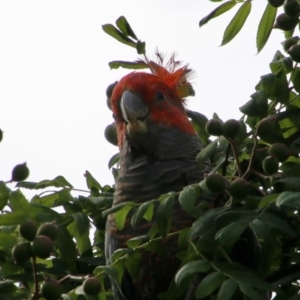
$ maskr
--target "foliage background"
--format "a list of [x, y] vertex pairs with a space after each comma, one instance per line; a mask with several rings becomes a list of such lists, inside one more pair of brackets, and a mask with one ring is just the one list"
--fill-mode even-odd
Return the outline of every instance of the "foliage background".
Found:
[[[30, 267], [24, 269], [25, 273], [20, 269], [11, 269], [11, 264], [8, 248], [18, 241], [18, 236], [14, 236], [15, 232], [15, 225], [23, 221], [29, 216], [39, 224], [47, 221], [54, 220], [60, 225], [61, 230], [59, 239], [57, 242], [57, 260], [53, 259], [53, 265], [51, 266], [44, 262], [37, 266], [37, 269], [41, 275], [41, 281], [50, 274], [55, 277], [59, 277], [75, 270], [80, 273], [90, 273], [94, 266], [101, 264], [102, 257], [101, 252], [103, 241], [103, 220], [96, 218], [95, 208], [99, 214], [110, 206], [112, 195], [112, 189], [108, 186], [100, 185], [88, 171], [85, 174], [90, 195], [88, 199], [83, 197], [73, 198], [70, 192], [72, 185], [67, 182], [64, 178], [60, 177], [53, 181], [44, 181], [38, 184], [26, 183], [19, 185], [28, 188], [55, 187], [62, 188], [60, 192], [40, 197], [34, 197], [30, 206], [19, 191], [8, 194], [8, 190], [2, 184], [2, 204], [8, 199], [12, 213], [2, 215], [3, 234], [2, 245], [2, 265], [3, 275], [7, 278], [17, 281], [22, 281], [28, 276]], [[217, 66], [220, 61], [209, 61], [210, 66], [214, 72], [209, 74], [204, 72], [203, 82], [206, 82], [207, 78], [213, 77], [214, 88], [210, 90], [209, 98], [227, 99], [222, 92], [219, 98], [215, 93], [216, 89], [221, 91], [229, 87], [225, 79], [229, 77], [227, 73], [229, 68], [233, 70], [234, 63], [237, 62], [236, 56], [229, 59], [225, 56], [224, 60], [227, 64], [227, 69], [221, 74], [222, 76], [218, 78], [216, 74]], [[280, 223], [274, 216], [269, 219], [263, 220], [266, 224], [272, 228], [276, 228], [280, 233], [275, 233], [281, 238], [289, 238], [295, 234], [286, 224]], [[95, 241], [97, 245], [95, 258], [90, 258], [92, 254], [91, 245], [89, 239], [89, 221], [87, 215], [91, 218], [100, 231], [96, 233]], [[278, 200], [277, 206], [281, 207], [283, 212], [290, 215], [297, 206], [295, 198], [291, 198], [287, 209], [285, 206], [288, 194], [284, 194]], [[53, 126], [57, 126], [57, 119], [63, 119], [66, 110], [57, 110], [62, 114], [56, 114], [57, 106], [55, 112], [56, 120], [52, 118], [48, 108], [52, 105], [51, 99], [45, 103], [47, 115], [43, 115], [43, 121], [49, 117], [54, 122], [48, 122], [53, 133]], [[231, 79], [234, 84], [231, 90], [232, 98], [240, 95], [237, 87], [241, 88], [242, 85], [236, 83], [235, 79], [242, 77], [247, 72], [247, 68], [243, 63], [244, 72], [233, 74]], [[104, 273], [109, 274], [114, 278], [113, 270], [105, 268], [98, 268], [97, 273], [102, 280], [103, 287], [105, 284]], [[49, 209], [49, 207], [63, 206], [66, 212], [60, 215]], [[80, 258], [75, 269], [71, 262], [71, 257], [68, 257], [71, 252], [73, 257], [79, 254]], [[250, 125], [255, 131], [255, 125], [266, 113], [258, 116], [259, 118], [252, 121]], [[264, 209], [268, 204], [276, 199], [274, 198], [265, 200], [260, 208]], [[16, 299], [22, 299], [22, 295], [27, 292], [20, 290], [16, 292]], [[263, 283], [253, 279], [253, 287], [262, 287]], [[253, 291], [248, 289], [247, 295], [251, 298], [255, 299], [256, 295]], [[68, 251], [64, 252], [66, 237], [70, 242]], [[78, 132], [72, 128], [73, 139], [78, 140]], [[70, 240], [71, 236], [75, 238], [78, 246], [77, 250]], [[273, 91], [268, 90], [268, 96], [277, 98]], [[298, 187], [296, 183], [296, 188], [287, 189], [292, 192], [298, 191]], [[67, 291], [70, 289], [69, 282], [63, 287]], [[188, 44], [183, 38], [180, 38], [180, 44]], [[61, 152], [57, 153], [53, 152], [51, 154], [57, 158]], [[39, 140], [38, 146], [48, 144]], [[59, 150], [61, 144], [56, 144], [54, 149]], [[281, 215], [279, 217], [283, 222], [288, 220]], [[72, 108], [75, 104], [68, 103], [68, 108]], [[99, 297], [104, 300], [104, 292], [102, 292]], [[29, 118], [36, 125], [36, 118]], [[292, 166], [298, 163], [297, 161], [291, 161]], [[215, 265], [216, 268], [222, 269], [222, 265]], [[15, 125], [15, 119], [8, 118]], [[255, 216], [251, 215], [251, 218], [259, 218], [262, 216]], [[231, 107], [225, 100], [226, 108]], [[264, 271], [268, 270], [269, 266], [265, 266]], [[45, 135], [47, 140], [51, 140], [49, 136]], [[25, 127], [21, 126], [22, 130], [26, 132]], [[64, 267], [59, 266], [60, 263], [64, 263]], [[39, 153], [43, 152], [39, 146]], [[201, 47], [206, 46], [205, 41]], [[5, 289], [4, 285], [4, 293], [9, 291]], [[60, 131], [59, 125], [56, 132]], [[242, 51], [240, 55], [246, 55]], [[255, 209], [255, 203], [251, 203]], [[267, 240], [267, 236], [261, 235]], [[273, 143], [276, 139], [268, 142]], [[293, 245], [290, 247], [297, 247], [297, 245]], [[13, 285], [8, 287], [14, 289]], [[78, 124], [79, 119], [75, 118]], [[291, 166], [287, 165], [287, 170]], [[297, 299], [292, 295], [292, 299]], [[269, 186], [266, 186], [266, 192]], [[31, 286], [33, 283], [29, 280]], [[290, 115], [285, 118], [289, 119]], [[292, 125], [298, 126], [297, 123]], [[164, 39], [168, 39], [167, 35]], [[68, 232], [64, 229], [68, 228]], [[76, 291], [80, 293], [80, 289]]]

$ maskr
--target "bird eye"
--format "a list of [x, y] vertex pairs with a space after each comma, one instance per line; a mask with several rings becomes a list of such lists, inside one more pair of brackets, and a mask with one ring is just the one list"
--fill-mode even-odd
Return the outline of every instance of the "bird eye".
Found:
[[164, 94], [160, 91], [158, 91], [157, 94], [157, 98], [160, 100], [164, 100], [165, 98]]

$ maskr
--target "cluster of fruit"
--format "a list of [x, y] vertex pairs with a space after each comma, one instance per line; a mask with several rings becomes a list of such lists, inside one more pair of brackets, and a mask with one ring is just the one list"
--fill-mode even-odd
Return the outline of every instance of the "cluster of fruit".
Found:
[[[217, 173], [212, 173], [206, 177], [206, 185], [209, 190], [216, 193], [220, 193], [226, 190], [231, 197], [237, 199], [241, 199], [247, 196], [250, 190], [250, 184], [245, 178], [238, 178], [234, 180], [229, 184], [227, 180], [221, 175]], [[262, 169], [265, 174], [270, 177], [270, 182], [273, 187], [278, 180], [283, 178], [283, 173], [278, 173], [280, 163], [286, 161], [290, 155], [290, 151], [287, 145], [280, 143], [274, 143], [268, 147], [267, 155], [262, 162]], [[240, 125], [239, 121], [231, 119], [223, 123], [218, 119], [211, 119], [206, 124], [206, 131], [211, 135], [216, 136], [220, 136], [222, 135], [232, 142], [239, 133]], [[263, 118], [258, 124], [255, 134], [259, 136], [263, 136], [272, 132], [274, 125], [274, 118]]]
[[277, 16], [276, 21], [274, 27], [285, 31], [290, 31], [294, 29], [298, 23], [299, 21], [300, 6], [298, 1], [296, 0], [268, 0], [271, 6], [277, 8], [281, 6], [283, 6], [284, 13], [281, 14]]
[[36, 224], [31, 220], [27, 220], [19, 226], [19, 232], [22, 237], [28, 241], [19, 243], [12, 249], [12, 254], [14, 259], [17, 264], [21, 264], [25, 262], [34, 256], [44, 259], [48, 258], [54, 250], [54, 241], [58, 234], [58, 228], [56, 224], [49, 222], [42, 224], [38, 229]]
[[[12, 255], [14, 260], [16, 264], [22, 264], [29, 260], [32, 257], [38, 257], [44, 259], [48, 258], [54, 251], [54, 241], [58, 235], [58, 228], [56, 224], [49, 222], [42, 224], [38, 229], [36, 224], [31, 220], [27, 220], [19, 226], [19, 232], [22, 237], [28, 241], [20, 242], [12, 248]], [[53, 299], [59, 299], [62, 293], [62, 288], [60, 283], [55, 279], [49, 277], [44, 283], [41, 291], [44, 298], [48, 300]]]

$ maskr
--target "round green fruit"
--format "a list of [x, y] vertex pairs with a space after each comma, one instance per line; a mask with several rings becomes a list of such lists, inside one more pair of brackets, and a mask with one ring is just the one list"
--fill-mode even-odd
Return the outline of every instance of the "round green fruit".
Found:
[[211, 119], [206, 123], [205, 128], [208, 134], [212, 135], [213, 136], [218, 136], [222, 135], [222, 124], [220, 120], [216, 119]]
[[271, 175], [277, 172], [279, 168], [279, 163], [278, 159], [274, 156], [268, 156], [263, 160], [262, 165], [262, 167], [264, 171], [267, 175]]
[[296, 0], [285, 0], [285, 2], [283, 6], [283, 9], [286, 15], [290, 17], [294, 17], [298, 16], [300, 11], [300, 7], [298, 1]]
[[212, 173], [206, 177], [206, 185], [209, 190], [215, 193], [217, 193], [221, 192], [225, 190], [227, 185], [226, 180], [223, 176], [217, 173]]
[[239, 121], [233, 119], [229, 119], [223, 124], [222, 128], [223, 134], [226, 138], [233, 139], [238, 135], [240, 129], [240, 125]]
[[117, 147], [118, 143], [117, 131], [115, 123], [112, 123], [105, 128], [104, 135], [107, 141]]
[[21, 242], [19, 243], [13, 247], [12, 251], [12, 255], [14, 259], [14, 260], [17, 264], [21, 264], [27, 261], [31, 258], [31, 247], [29, 242]]
[[274, 156], [281, 162], [284, 162], [289, 156], [289, 149], [285, 144], [281, 143], [276, 143], [272, 145], [271, 145], [268, 151], [269, 155]]
[[265, 118], [261, 120], [260, 121], [257, 125], [257, 127], [256, 132], [258, 136], [263, 136], [268, 135], [273, 132], [274, 132], [275, 128], [275, 118]]
[[298, 64], [300, 61], [300, 44], [296, 44], [289, 48], [289, 50], [287, 52], [291, 57], [293, 61], [297, 62]]
[[93, 277], [88, 277], [83, 283], [83, 289], [85, 293], [85, 294], [90, 295], [96, 295], [100, 292], [101, 288], [101, 286], [100, 282], [97, 278]]
[[276, 8], [282, 6], [285, 0], [268, 0], [269, 4], [274, 7]]
[[288, 52], [289, 49], [296, 44], [297, 44], [298, 40], [299, 42], [299, 37], [295, 36], [297, 37], [292, 37], [287, 39], [281, 43], [285, 52]]
[[29, 175], [29, 170], [26, 164], [27, 163], [22, 163], [24, 164], [19, 164], [14, 167], [12, 171], [12, 181], [24, 181]]
[[41, 290], [41, 292], [43, 296], [46, 300], [55, 300], [60, 299], [62, 292], [62, 287], [60, 283], [57, 280], [50, 278], [43, 283]]
[[44, 236], [40, 235], [35, 238], [31, 244], [32, 254], [40, 258], [45, 259], [49, 257], [54, 250], [54, 244], [52, 240], [47, 236]]
[[3, 132], [0, 128], [0, 143], [2, 141], [3, 137]]
[[290, 17], [284, 13], [279, 15], [278, 15], [275, 22], [274, 28], [280, 29], [286, 31], [290, 31], [294, 29], [298, 23], [299, 21], [298, 17]]
[[19, 225], [19, 231], [21, 236], [25, 239], [29, 241], [33, 241], [35, 239], [37, 231], [37, 227], [35, 223], [31, 220], [28, 220], [23, 223]]
[[57, 237], [59, 232], [58, 227], [55, 223], [49, 222], [47, 222], [43, 224], [39, 227], [37, 234], [39, 236], [46, 236], [50, 238], [53, 242]]
[[250, 185], [249, 184], [246, 180], [239, 178], [230, 183], [229, 188], [228, 186], [228, 191], [231, 197], [238, 199], [244, 198], [245, 197], [248, 195], [250, 189]]

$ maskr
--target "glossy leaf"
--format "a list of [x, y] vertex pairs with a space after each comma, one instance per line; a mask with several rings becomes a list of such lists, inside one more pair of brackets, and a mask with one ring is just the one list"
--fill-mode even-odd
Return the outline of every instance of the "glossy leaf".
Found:
[[[267, 212], [263, 214], [262, 213], [261, 218], [266, 224], [272, 228], [273, 228], [277, 229], [286, 234], [291, 236], [295, 235], [295, 233], [288, 224], [288, 223], [278, 217], [273, 214]], [[278, 202], [278, 199], [277, 200]]]
[[221, 44], [222, 46], [226, 44], [232, 40], [238, 33], [241, 29], [246, 21], [251, 10], [252, 4], [250, 1], [245, 1], [242, 5], [229, 24], [225, 30], [223, 37], [222, 43]]
[[138, 41], [136, 45], [137, 53], [140, 54], [145, 54], [146, 52], [146, 48], [145, 50], [146, 43], [144, 42]]
[[119, 29], [127, 36], [129, 36], [136, 40], [137, 40], [137, 38], [130, 25], [124, 16], [120, 16], [116, 21], [116, 24]]
[[139, 275], [141, 263], [142, 263], [142, 256], [141, 252], [137, 251], [131, 252], [128, 256], [125, 261], [125, 265], [129, 273], [133, 279], [137, 278], [138, 274]]
[[0, 226], [8, 226], [21, 224], [27, 220], [27, 214], [24, 212], [20, 211], [17, 211], [13, 212], [0, 215]]
[[248, 222], [247, 220], [245, 221], [241, 221], [232, 223], [223, 228], [217, 233], [215, 238], [219, 240], [221, 245], [233, 245], [240, 236], [248, 226]]
[[115, 205], [108, 209], [103, 211], [102, 214], [103, 217], [105, 217], [109, 214], [115, 213], [116, 212], [120, 210], [125, 206], [130, 205], [130, 206], [134, 206], [134, 202], [125, 202]]
[[253, 300], [263, 300], [266, 298], [261, 296], [251, 287], [251, 286], [243, 284], [240, 284], [239, 286], [241, 291], [250, 299]]
[[258, 52], [259, 53], [264, 47], [269, 38], [270, 35], [275, 21], [277, 10], [277, 8], [275, 8], [268, 3], [267, 4], [267, 5], [259, 24], [256, 37], [256, 44]]
[[183, 190], [179, 195], [179, 201], [184, 210], [189, 214], [192, 215], [195, 208], [195, 203], [197, 196], [197, 194], [195, 189], [193, 186], [189, 186]]
[[235, 1], [228, 1], [222, 4], [201, 20], [200, 20], [199, 24], [200, 28], [202, 26], [212, 19], [224, 13], [234, 7], [236, 3]]
[[266, 114], [268, 110], [268, 98], [266, 93], [264, 89], [260, 89], [262, 90], [259, 90], [253, 94], [251, 96], [252, 99], [238, 109], [241, 111], [241, 112], [249, 116], [262, 116]]
[[90, 190], [94, 189], [95, 190], [99, 191], [102, 188], [100, 184], [92, 175], [89, 171], [86, 171], [84, 175], [85, 176], [87, 185]]
[[114, 38], [120, 42], [132, 47], [136, 48], [136, 43], [131, 39], [129, 38], [123, 33], [114, 26], [111, 24], [104, 24], [106, 25], [102, 25], [102, 28], [106, 33]]
[[157, 224], [158, 230], [160, 234], [162, 237], [166, 237], [166, 236], [169, 231], [171, 223], [171, 216], [173, 208], [175, 197], [172, 193], [171, 195], [165, 198], [162, 203], [158, 206], [156, 217], [157, 215]]
[[202, 299], [208, 296], [217, 288], [222, 284], [225, 278], [224, 274], [220, 272], [215, 272], [208, 274], [200, 283], [197, 288], [196, 293], [196, 298], [198, 299]]
[[225, 280], [222, 285], [218, 294], [217, 300], [230, 300], [234, 294], [238, 287], [238, 283], [233, 279], [229, 278], [230, 279]]
[[[149, 221], [152, 219], [153, 213], [154, 203], [158, 201], [154, 200], [150, 200], [152, 201], [148, 201], [139, 206], [138, 208], [133, 215], [131, 219], [131, 223], [134, 227], [144, 218]], [[151, 218], [149, 220], [149, 218], [151, 214]]]
[[112, 61], [110, 62], [109, 63], [109, 67], [112, 69], [118, 69], [120, 67], [127, 69], [134, 69], [136, 70], [148, 68], [145, 64], [145, 63], [140, 62], [136, 62], [120, 61]]
[[239, 283], [240, 284], [250, 285], [250, 286], [266, 290], [273, 290], [272, 286], [253, 272], [246, 268], [239, 265], [235, 263], [229, 263], [216, 261], [213, 264], [216, 269], [221, 271], [227, 276], [233, 279]]
[[199, 272], [201, 273], [205, 273], [209, 271], [211, 269], [211, 265], [209, 261], [205, 260], [196, 260], [198, 261], [193, 261], [186, 264], [181, 268], [179, 270], [176, 274], [175, 279], [176, 284], [180, 285], [184, 280], [186, 278], [191, 275]]
[[114, 165], [118, 163], [120, 159], [120, 153], [117, 153], [113, 155], [110, 159], [108, 163], [108, 168], [111, 169]]
[[119, 210], [115, 212], [115, 222], [118, 229], [121, 230], [124, 228], [125, 223], [127, 216], [130, 211], [135, 205], [135, 204], [130, 202], [125, 205]]
[[[294, 208], [296, 210], [298, 210], [300, 206], [300, 192], [292, 192], [284, 191], [286, 192], [282, 192], [278, 197], [276, 201], [276, 205], [280, 208], [282, 206], [286, 206]], [[299, 178], [298, 181], [299, 183]], [[288, 182], [287, 180], [286, 182]]]

